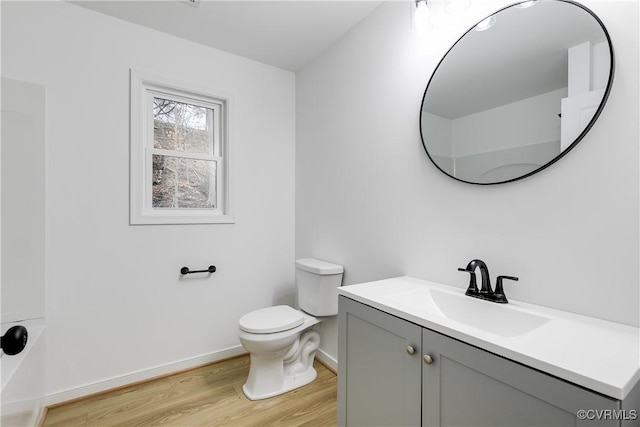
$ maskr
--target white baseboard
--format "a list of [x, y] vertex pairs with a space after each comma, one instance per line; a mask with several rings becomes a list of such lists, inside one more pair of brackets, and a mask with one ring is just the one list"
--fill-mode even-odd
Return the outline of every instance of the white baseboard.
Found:
[[338, 364], [336, 359], [325, 352], [321, 349], [318, 349], [316, 353], [316, 358], [318, 359], [335, 372], [337, 373], [338, 369]]
[[248, 353], [241, 345], [232, 347], [203, 355], [143, 370], [106, 380], [50, 394], [45, 397], [45, 406], [49, 406], [117, 388], [138, 382], [169, 374], [187, 369]]

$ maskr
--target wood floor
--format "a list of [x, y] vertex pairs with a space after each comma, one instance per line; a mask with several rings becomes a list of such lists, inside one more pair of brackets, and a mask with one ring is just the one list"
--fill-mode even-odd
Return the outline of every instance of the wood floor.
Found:
[[243, 356], [152, 381], [120, 389], [49, 409], [42, 425], [46, 427], [124, 426], [175, 426], [184, 427], [217, 426], [302, 426], [324, 427], [336, 425], [337, 386], [337, 376], [320, 363], [314, 362], [319, 377], [309, 385], [269, 399], [250, 402], [241, 391], [249, 370], [249, 356]]

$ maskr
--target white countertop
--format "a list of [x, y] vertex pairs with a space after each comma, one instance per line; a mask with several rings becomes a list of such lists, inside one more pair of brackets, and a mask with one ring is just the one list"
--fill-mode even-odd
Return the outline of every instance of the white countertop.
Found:
[[[505, 305], [478, 300], [480, 304], [493, 304], [488, 308], [499, 314], [501, 307], [548, 317], [550, 321], [522, 335], [508, 336], [495, 334], [470, 325], [449, 319], [433, 304], [428, 301], [415, 301], [415, 291], [435, 288], [443, 292], [465, 296], [463, 289], [405, 276], [337, 288], [340, 294], [411, 322], [494, 353], [616, 399], [623, 400], [640, 379], [640, 328], [616, 323], [511, 300]], [[408, 296], [403, 299], [403, 292]]]

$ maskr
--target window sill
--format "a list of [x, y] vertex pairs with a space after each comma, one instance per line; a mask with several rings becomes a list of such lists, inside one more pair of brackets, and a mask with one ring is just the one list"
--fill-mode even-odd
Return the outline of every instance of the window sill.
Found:
[[130, 221], [130, 225], [169, 225], [192, 224], [235, 224], [235, 219], [230, 215], [224, 215], [204, 214], [199, 212], [187, 213], [182, 210], [177, 212], [159, 212], [147, 213], [140, 215], [132, 214]]

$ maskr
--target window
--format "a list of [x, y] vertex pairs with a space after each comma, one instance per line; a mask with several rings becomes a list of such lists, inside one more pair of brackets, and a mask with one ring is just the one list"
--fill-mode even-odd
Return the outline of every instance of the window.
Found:
[[233, 223], [233, 219], [230, 214], [228, 124], [227, 126], [228, 100], [212, 94], [209, 90], [196, 89], [181, 83], [170, 83], [163, 79], [152, 78], [131, 69], [131, 224]]

